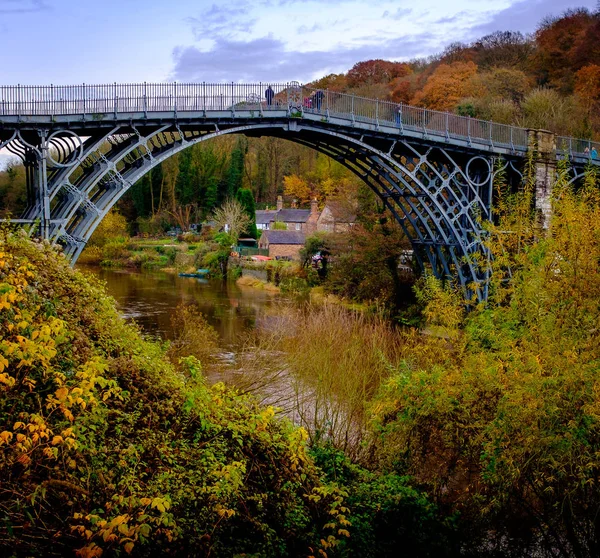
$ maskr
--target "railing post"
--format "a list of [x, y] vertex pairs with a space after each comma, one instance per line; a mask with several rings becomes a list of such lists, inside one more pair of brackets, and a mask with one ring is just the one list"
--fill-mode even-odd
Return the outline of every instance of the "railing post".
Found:
[[515, 148], [514, 150], [513, 132], [513, 128], [511, 125], [510, 130], [510, 144], [511, 150], [514, 154]]
[[449, 142], [449, 113], [446, 112], [445, 123], [445, 134], [446, 142]]
[[235, 96], [234, 81], [233, 83], [232, 81], [231, 86], [232, 94], [231, 92], [232, 98], [232, 102], [231, 107], [232, 117], [235, 118]]
[[50, 87], [51, 89], [51, 102], [52, 106], [51, 113], [51, 119], [54, 120], [55, 110], [55, 101], [54, 88], [52, 83]]
[[204, 117], [206, 117], [206, 84], [207, 83], [203, 82], [203, 107]]
[[402, 101], [399, 105], [398, 113], [399, 115], [399, 121], [400, 133], [403, 134], [403, 105]]
[[174, 82], [173, 95], [173, 108], [174, 118], [177, 119], [177, 84], [178, 83]]
[[147, 120], [147, 84], [148, 83], [144, 82], [143, 105], [144, 116]]
[[115, 81], [114, 84], [114, 117], [115, 121], [117, 118], [118, 104], [117, 85]]
[[467, 123], [468, 141], [470, 147], [472, 145], [471, 136], [471, 120], [470, 116], [467, 116]]
[[379, 127], [379, 101], [380, 100], [376, 99], [376, 128], [378, 131]]
[[494, 146], [493, 140], [492, 133], [493, 122], [491, 120], [489, 123], [489, 138], [491, 147], [493, 148]]
[[20, 121], [21, 113], [21, 88], [20, 84], [18, 84], [17, 89], [17, 100], [18, 98], [17, 105], [17, 111], [18, 121]]
[[82, 86], [83, 102], [83, 110], [82, 117], [83, 121], [85, 121], [86, 109], [86, 93], [85, 95], [86, 86], [84, 82]]
[[356, 95], [352, 94], [351, 99], [351, 114], [353, 126], [355, 124], [354, 105], [355, 96]]

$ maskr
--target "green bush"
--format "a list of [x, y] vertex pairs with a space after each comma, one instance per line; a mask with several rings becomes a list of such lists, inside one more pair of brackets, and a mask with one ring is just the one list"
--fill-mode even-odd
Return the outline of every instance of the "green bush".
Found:
[[274, 408], [258, 406], [251, 397], [238, 395], [219, 383], [209, 387], [202, 378], [200, 362], [195, 357], [182, 358], [178, 373], [165, 357], [164, 348], [141, 337], [135, 326], [125, 324], [98, 283], [76, 272], [49, 247], [9, 236], [0, 242], [0, 309], [3, 326], [0, 332], [0, 466], [1, 490], [0, 554], [23, 556], [78, 555], [187, 556], [304, 556], [321, 551], [330, 553], [344, 536], [343, 490], [322, 481], [305, 448], [306, 433], [275, 417]]

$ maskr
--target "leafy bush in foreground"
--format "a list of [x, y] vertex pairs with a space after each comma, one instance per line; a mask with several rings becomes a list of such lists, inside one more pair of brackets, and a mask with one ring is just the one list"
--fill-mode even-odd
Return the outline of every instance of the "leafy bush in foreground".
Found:
[[124, 323], [98, 285], [74, 271], [49, 247], [5, 234], [0, 243], [0, 479], [0, 550], [20, 556], [64, 556], [76, 550], [81, 557], [128, 553], [138, 556], [164, 555], [231, 556], [244, 553], [265, 556], [292, 556], [331, 551], [346, 534], [338, 532], [345, 515], [338, 511], [345, 494], [334, 485], [323, 484], [306, 452], [303, 431], [275, 418], [273, 408], [259, 408], [250, 397], [239, 396], [219, 384], [209, 387], [202, 380], [200, 363], [192, 357], [184, 359], [181, 372], [176, 373], [159, 346], [143, 340], [136, 329]]

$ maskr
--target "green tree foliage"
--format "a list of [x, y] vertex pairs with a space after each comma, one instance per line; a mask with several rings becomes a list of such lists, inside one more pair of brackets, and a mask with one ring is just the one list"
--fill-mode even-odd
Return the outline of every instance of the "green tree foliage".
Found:
[[198, 197], [198, 184], [195, 179], [192, 163], [193, 154], [191, 149], [186, 149], [179, 154], [179, 170], [175, 184], [176, 192], [176, 196], [179, 204], [184, 205], [195, 203]]
[[27, 198], [25, 169], [23, 165], [12, 160], [3, 171], [0, 171], [0, 215], [5, 216], [18, 217], [24, 210], [27, 204]]
[[249, 218], [249, 222], [245, 231], [251, 237], [256, 239], [258, 236], [258, 231], [256, 227], [256, 218], [254, 197], [251, 190], [244, 188], [240, 188], [235, 196], [237, 200], [243, 208]]
[[247, 144], [242, 138], [238, 138], [236, 145], [232, 151], [229, 166], [226, 177], [226, 189], [222, 194], [224, 198], [229, 198], [236, 197], [238, 190], [243, 187], [244, 165], [244, 160], [247, 149]]

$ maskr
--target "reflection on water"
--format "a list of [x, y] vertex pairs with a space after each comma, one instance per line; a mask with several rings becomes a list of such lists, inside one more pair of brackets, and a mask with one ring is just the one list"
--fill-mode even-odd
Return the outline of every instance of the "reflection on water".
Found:
[[108, 293], [115, 298], [119, 310], [125, 318], [135, 320], [146, 333], [165, 339], [174, 338], [171, 317], [178, 304], [196, 304], [207, 320], [219, 334], [223, 346], [236, 348], [244, 331], [254, 328], [269, 307], [279, 304], [277, 297], [264, 291], [250, 288], [241, 288], [230, 282], [215, 281], [186, 277], [180, 277], [175, 274], [124, 269], [109, 269], [86, 266], [78, 266], [79, 270], [96, 275], [106, 283]]

